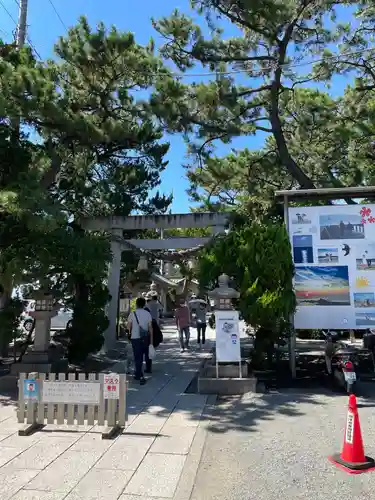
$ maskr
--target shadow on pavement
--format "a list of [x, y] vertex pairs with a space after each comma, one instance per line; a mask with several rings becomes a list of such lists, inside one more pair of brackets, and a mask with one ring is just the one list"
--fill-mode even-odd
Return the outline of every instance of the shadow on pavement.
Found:
[[209, 432], [216, 433], [225, 433], [232, 430], [247, 432], [252, 432], [256, 431], [256, 426], [260, 420], [272, 420], [282, 415], [289, 417], [297, 417], [304, 414], [297, 406], [302, 403], [314, 405], [321, 405], [322, 403], [315, 394], [299, 394], [295, 392], [291, 393], [285, 392], [286, 393], [265, 394], [261, 395], [255, 394], [247, 394], [241, 397], [219, 398], [217, 404], [210, 418], [210, 422], [207, 428]]
[[0, 377], [0, 407], [9, 406], [15, 406], [17, 402], [18, 397], [17, 382], [17, 378], [13, 376], [7, 375], [3, 375], [5, 376]]
[[[254, 432], [259, 422], [266, 420], [270, 421], [283, 416], [292, 420], [307, 413], [306, 411], [301, 411], [301, 406], [311, 405], [311, 412], [314, 412], [314, 406], [329, 406], [329, 398], [342, 397], [347, 397], [342, 393], [335, 393], [321, 388], [302, 391], [293, 389], [277, 392], [265, 394], [247, 394], [242, 396], [219, 398], [211, 416], [207, 417], [208, 423], [207, 430], [212, 433], [225, 433], [233, 430], [247, 432]], [[375, 387], [371, 384], [366, 384], [364, 389], [361, 394], [361, 399], [365, 397], [366, 401], [358, 403], [358, 407], [375, 407]]]

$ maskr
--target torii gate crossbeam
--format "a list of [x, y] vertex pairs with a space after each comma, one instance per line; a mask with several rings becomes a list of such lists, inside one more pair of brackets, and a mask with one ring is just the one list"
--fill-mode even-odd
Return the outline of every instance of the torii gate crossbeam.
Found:
[[124, 248], [124, 243], [128, 243], [142, 249], [170, 249], [193, 248], [197, 246], [206, 244], [209, 238], [176, 238], [161, 240], [145, 240], [142, 245], [142, 239], [134, 240], [121, 240], [124, 231], [132, 231], [150, 229], [200, 228], [212, 227], [212, 234], [222, 233], [228, 224], [229, 214], [225, 213], [195, 212], [197, 213], [158, 215], [153, 216], [147, 215], [135, 215], [123, 217], [114, 216], [112, 217], [82, 218], [80, 222], [83, 228], [87, 230], [106, 231], [111, 233], [114, 237], [111, 243], [112, 261], [109, 267], [108, 280], [108, 287], [111, 298], [108, 304], [107, 312], [110, 325], [104, 334], [104, 352], [110, 350], [116, 342], [116, 336], [121, 262], [121, 255]]

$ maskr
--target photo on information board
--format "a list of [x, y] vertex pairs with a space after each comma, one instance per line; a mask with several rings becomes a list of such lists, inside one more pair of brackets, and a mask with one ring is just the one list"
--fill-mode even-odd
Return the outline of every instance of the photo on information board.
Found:
[[329, 215], [320, 215], [319, 219], [320, 227], [320, 236], [321, 240], [331, 240], [354, 239], [364, 239], [365, 235], [364, 226], [361, 215], [347, 214], [331, 214]]
[[306, 266], [302, 267], [296, 267], [295, 272], [295, 289], [298, 306], [345, 306], [350, 305], [350, 294], [348, 270], [347, 266]]

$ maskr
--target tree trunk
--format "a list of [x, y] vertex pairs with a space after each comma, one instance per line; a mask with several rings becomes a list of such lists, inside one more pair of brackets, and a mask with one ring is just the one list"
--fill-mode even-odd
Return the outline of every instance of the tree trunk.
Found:
[[[74, 276], [75, 286], [75, 299], [74, 310], [85, 310], [88, 304], [89, 298], [89, 288], [88, 284], [85, 279], [85, 278], [82, 274], [78, 274]], [[73, 230], [78, 234], [84, 235], [84, 229], [77, 224], [73, 224]], [[74, 314], [73, 312], [73, 326], [74, 324]]]
[[[279, 113], [279, 97], [282, 86], [281, 80], [282, 76], [282, 67], [285, 63], [287, 48], [292, 36], [298, 17], [289, 26], [279, 46], [279, 52], [278, 67], [275, 71], [275, 75], [270, 89], [271, 101], [269, 111], [269, 117], [273, 134], [277, 147], [281, 162], [290, 174], [299, 184], [301, 189], [317, 189], [313, 182], [298, 165], [290, 154], [284, 134]], [[346, 203], [351, 204], [356, 204], [352, 199], [345, 199]], [[302, 7], [301, 13], [306, 7], [306, 5]]]
[[276, 74], [275, 79], [272, 83], [271, 88], [271, 105], [269, 114], [272, 132], [276, 142], [281, 162], [291, 175], [299, 184], [302, 189], [315, 189], [315, 185], [312, 181], [297, 164], [289, 152], [282, 128], [281, 121], [279, 115], [279, 100], [280, 82]]
[[83, 275], [76, 275], [75, 277], [74, 275], [75, 287], [75, 303], [74, 307], [85, 308], [88, 303], [89, 297], [89, 287]]
[[[0, 357], [5, 358], [7, 358], [9, 354], [9, 343], [7, 335], [0, 335]], [[2, 293], [0, 299], [0, 310], [2, 310], [6, 308], [8, 304], [8, 302], [11, 297], [11, 291], [10, 293], [6, 286], [0, 285], [2, 290]]]

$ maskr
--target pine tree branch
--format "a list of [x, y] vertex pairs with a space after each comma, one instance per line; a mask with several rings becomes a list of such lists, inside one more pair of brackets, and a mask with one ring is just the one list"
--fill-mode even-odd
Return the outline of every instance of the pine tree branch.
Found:
[[230, 5], [228, 10], [223, 9], [220, 5], [220, 0], [216, 0], [212, 2], [214, 8], [221, 14], [226, 17], [232, 22], [237, 25], [242, 26], [261, 35], [267, 39], [273, 39], [273, 34], [264, 29], [259, 26], [243, 19], [230, 13], [231, 8], [236, 6], [236, 2], [234, 2]]
[[[271, 90], [272, 86], [270, 85], [266, 85], [253, 89], [251, 89], [240, 92], [236, 94], [238, 98], [239, 97], [246, 97], [253, 94], [268, 90]], [[258, 104], [259, 107], [262, 104]]]

